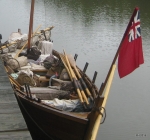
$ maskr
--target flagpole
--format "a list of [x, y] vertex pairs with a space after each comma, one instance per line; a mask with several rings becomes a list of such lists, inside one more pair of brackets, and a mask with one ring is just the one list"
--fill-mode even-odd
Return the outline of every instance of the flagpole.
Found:
[[100, 97], [101, 96], [104, 90], [106, 85], [111, 72], [112, 68], [115, 63], [117, 58], [122, 45], [122, 43], [126, 35], [127, 35], [128, 31], [129, 28], [132, 23], [132, 19], [133, 19], [135, 15], [137, 10], [138, 10], [137, 6], [134, 10], [129, 22], [127, 27], [123, 36], [120, 44], [115, 55], [109, 70], [104, 83], [102, 83], [99, 93]]
[[34, 4], [35, 0], [32, 0], [31, 3], [30, 17], [29, 31], [28, 38], [28, 48], [30, 48], [31, 42], [31, 34], [33, 27], [33, 20], [34, 8]]

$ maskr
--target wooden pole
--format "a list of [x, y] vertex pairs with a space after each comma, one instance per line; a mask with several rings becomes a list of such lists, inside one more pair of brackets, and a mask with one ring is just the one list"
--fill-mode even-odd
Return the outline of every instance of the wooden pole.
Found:
[[33, 20], [34, 8], [34, 4], [35, 0], [32, 0], [31, 3], [30, 17], [29, 31], [28, 38], [28, 48], [30, 48], [31, 42], [31, 34], [33, 27]]
[[[83, 98], [88, 105], [89, 103], [83, 91], [83, 90], [80, 89], [75, 75], [70, 65], [69, 61], [65, 52], [64, 50], [64, 54], [66, 61], [66, 62], [68, 66], [68, 68], [71, 74], [73, 80], [74, 86], [75, 84], [76, 91], [78, 94], [80, 100], [83, 105], [84, 105], [84, 103]], [[80, 90], [81, 90], [81, 91], [80, 92]]]
[[[103, 107], [105, 108], [106, 104], [106, 102], [108, 98], [109, 93], [113, 78], [116, 66], [117, 65], [113, 65], [110, 76], [109, 77], [107, 85], [104, 96], [104, 99], [101, 107]], [[90, 138], [86, 139], [89, 140], [95, 140], [97, 135], [98, 129], [99, 131], [100, 124], [102, 117], [102, 116], [100, 113], [97, 117], [96, 122], [95, 120], [94, 126], [92, 130]], [[104, 109], [102, 108], [101, 113], [103, 114], [104, 113]]]
[[[80, 87], [80, 83], [79, 83], [79, 87], [81, 88], [81, 90], [84, 94], [83, 95], [85, 98], [85, 94], [84, 92], [83, 90], [85, 90], [87, 94], [93, 102], [93, 98], [89, 90], [86, 85], [86, 84], [83, 79], [79, 73], [78, 69], [77, 69], [75, 60], [74, 59], [71, 55], [69, 55], [67, 56], [69, 61], [71, 65], [74, 69], [79, 79], [79, 80], [81, 83], [81, 84], [82, 86], [81, 85]], [[82, 87], [83, 85], [83, 87], [84, 88], [82, 89]], [[77, 78], [76, 77], [76, 79], [77, 79]]]
[[84, 81], [78, 71], [75, 65], [73, 66], [75, 70], [75, 71], [78, 76], [79, 79], [84, 87], [85, 90], [88, 95], [93, 102], [93, 98], [91, 94]]
[[63, 54], [59, 54], [62, 61], [68, 73], [71, 80], [72, 81], [73, 81], [72, 76], [67, 65], [66, 64], [64, 59], [64, 55]]
[[[69, 70], [68, 66], [66, 64], [65, 60], [64, 60], [64, 55], [60, 54], [60, 57], [69, 75], [72, 82], [73, 81], [73, 77], [75, 78], [75, 80], [77, 81], [77, 78], [76, 75], [74, 73], [71, 74], [70, 70]], [[83, 97], [83, 100], [86, 102], [86, 104], [89, 104], [88, 100], [80, 84], [77, 82], [78, 85], [80, 88], [79, 88], [81, 93], [81, 96]], [[73, 75], [73, 76], [72, 75]]]

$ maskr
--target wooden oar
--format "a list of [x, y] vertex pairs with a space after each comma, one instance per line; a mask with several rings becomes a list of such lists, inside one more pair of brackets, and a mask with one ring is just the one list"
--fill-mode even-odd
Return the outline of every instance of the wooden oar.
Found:
[[86, 96], [82, 87], [80, 83], [81, 82], [77, 80], [77, 78], [74, 79], [76, 80], [81, 93], [82, 97], [83, 97], [83, 101], [88, 105], [89, 105], [89, 102]]
[[[45, 32], [53, 29], [55, 27], [53, 26], [49, 27], [44, 29]], [[38, 34], [42, 33], [40, 32], [42, 31], [38, 32], [36, 33]]]
[[[85, 94], [80, 84], [79, 81], [77, 81], [76, 75], [73, 73], [71, 74], [70, 70], [69, 69], [66, 63], [66, 61], [64, 60], [65, 58], [64, 58], [66, 56], [62, 55], [61, 53], [60, 56], [63, 63], [64, 63], [66, 69], [70, 77], [71, 81], [73, 81], [73, 77], [74, 77], [77, 83], [77, 85], [79, 88], [80, 89], [81, 95], [82, 96], [84, 102], [85, 101], [88, 106], [89, 103]], [[73, 76], [72, 76], [73, 75]]]
[[4, 43], [6, 45], [1, 46], [1, 49], [3, 49], [10, 46], [14, 44], [17, 44], [19, 42], [15, 41], [14, 42], [6, 44]]
[[77, 75], [85, 90], [88, 95], [93, 102], [93, 98], [90, 92], [85, 83], [77, 69], [75, 60], [74, 59], [71, 55], [68, 55], [68, 58], [71, 65], [75, 70], [75, 71]]
[[[81, 102], [84, 105], [84, 101], [83, 101], [83, 98], [84, 98], [84, 99], [86, 103], [89, 104], [88, 100], [87, 99], [83, 91], [82, 91], [82, 88], [80, 92], [79, 85], [78, 85], [77, 79], [76, 79], [75, 75], [71, 67], [66, 54], [65, 51], [64, 52], [65, 59], [68, 66], [68, 68], [70, 72], [73, 80], [74, 86], [75, 86], [77, 94], [78, 93], [78, 95]], [[82, 98], [82, 97], [84, 97]]]
[[66, 64], [65, 60], [64, 59], [64, 55], [63, 54], [59, 54], [60, 57], [68, 73], [71, 80], [72, 82], [73, 80], [71, 74], [67, 65]]
[[74, 72], [73, 73], [74, 77], [77, 82], [79, 88], [84, 101], [85, 101], [88, 106], [89, 104], [89, 102], [86, 96], [82, 87], [80, 83], [80, 80], [79, 82]]
[[[20, 50], [15, 56], [14, 58], [17, 58], [22, 51], [25, 47], [27, 45], [28, 41], [26, 41], [26, 42], [22, 48]], [[32, 38], [34, 36], [41, 26], [40, 24], [38, 27], [32, 35]]]

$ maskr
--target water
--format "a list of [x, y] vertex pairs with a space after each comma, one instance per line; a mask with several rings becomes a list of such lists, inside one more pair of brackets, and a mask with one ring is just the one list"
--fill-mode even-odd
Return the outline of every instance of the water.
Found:
[[[52, 39], [54, 42], [55, 49], [62, 52], [64, 48], [66, 52], [74, 55], [76, 53], [79, 55], [77, 61], [78, 66], [83, 69], [85, 63], [89, 61], [89, 66], [86, 73], [92, 78], [95, 70], [98, 74], [96, 81], [96, 85], [99, 87], [106, 77], [108, 71], [117, 49], [119, 45], [135, 6], [140, 7], [141, 17], [141, 26], [143, 42], [143, 50], [145, 63], [129, 75], [121, 79], [119, 78], [117, 68], [115, 74], [107, 104], [106, 106], [107, 116], [105, 123], [101, 125], [97, 138], [97, 140], [149, 140], [150, 136], [149, 132], [150, 128], [149, 115], [150, 115], [149, 102], [150, 97], [149, 93], [150, 89], [149, 83], [150, 77], [149, 75], [150, 67], [149, 61], [150, 57], [150, 51], [149, 47], [150, 41], [150, 11], [149, 7], [150, 3], [148, 0], [142, 1], [132, 0], [110, 0], [112, 1], [104, 0], [88, 0], [90, 1], [82, 0], [83, 1], [77, 0], [76, 1], [70, 0], [35, 0], [34, 29], [36, 29], [42, 23], [42, 29], [52, 25], [56, 27], [52, 31]], [[0, 33], [4, 36], [2, 41], [6, 41], [10, 33], [16, 31], [20, 27], [23, 33], [28, 33], [29, 24], [30, 8], [31, 0], [0, 0]]]

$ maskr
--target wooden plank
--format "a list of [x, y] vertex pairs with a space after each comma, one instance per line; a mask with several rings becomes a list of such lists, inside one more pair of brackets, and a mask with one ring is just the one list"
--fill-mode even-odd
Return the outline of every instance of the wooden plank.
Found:
[[22, 114], [20, 112], [20, 108], [18, 107], [18, 103], [16, 102], [10, 102], [12, 103], [9, 102], [7, 103], [0, 103], [0, 114], [15, 114], [13, 113]]
[[4, 76], [5, 75], [6, 77], [7, 74], [5, 70], [4, 71], [4, 67], [2, 63], [0, 63], [0, 76]]
[[4, 89], [0, 89], [0, 103], [6, 103], [15, 102], [16, 104], [16, 98], [13, 93], [12, 90], [13, 89], [6, 89], [8, 90]]
[[2, 71], [0, 72], [4, 74], [2, 75], [4, 76], [0, 76], [0, 82], [5, 82], [9, 83], [9, 80], [7, 74], [3, 73]]
[[25, 122], [22, 117], [22, 114], [20, 113], [11, 112], [7, 114], [0, 114], [0, 131], [4, 132], [5, 131], [17, 131], [21, 129], [21, 130], [23, 129], [27, 129]]
[[4, 68], [4, 66], [0, 58], [0, 139], [11, 139], [16, 140], [21, 139], [32, 140], [32, 139], [28, 130], [25, 122], [19, 107], [13, 90], [11, 85], [7, 74]]
[[32, 140], [32, 139], [29, 133], [28, 134], [28, 130], [23, 130], [25, 131], [15, 131], [15, 133], [13, 132], [0, 132], [0, 139], [3, 140], [11, 140], [9, 139], [14, 140]]

